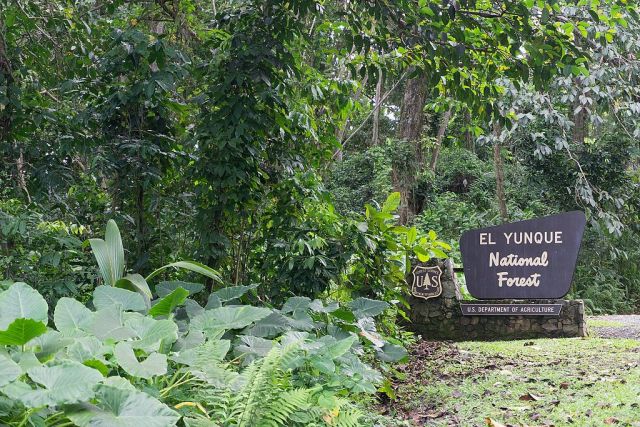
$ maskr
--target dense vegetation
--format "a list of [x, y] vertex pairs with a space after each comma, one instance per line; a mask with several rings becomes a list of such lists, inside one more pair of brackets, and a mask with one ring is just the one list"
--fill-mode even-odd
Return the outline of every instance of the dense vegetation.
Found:
[[413, 338], [398, 325], [407, 314], [405, 277], [414, 262], [450, 257], [459, 262], [457, 239], [465, 229], [576, 209], [584, 210], [590, 219], [572, 291], [593, 312], [631, 312], [640, 310], [640, 92], [640, 25], [633, 1], [396, 1], [110, 0], [0, 0], [0, 333], [0, 423], [11, 425], [256, 425], [370, 425], [376, 416], [357, 408], [378, 392], [394, 397], [386, 377]]

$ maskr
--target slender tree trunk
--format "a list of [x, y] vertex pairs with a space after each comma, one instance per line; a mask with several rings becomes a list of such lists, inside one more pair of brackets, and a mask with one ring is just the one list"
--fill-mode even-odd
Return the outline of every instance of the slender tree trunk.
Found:
[[496, 181], [496, 195], [498, 203], [500, 215], [503, 222], [508, 222], [508, 215], [506, 203], [506, 197], [504, 183], [504, 167], [501, 152], [502, 146], [498, 139], [501, 133], [501, 128], [499, 124], [494, 124], [494, 134], [496, 138], [493, 149], [494, 149], [494, 165]]
[[378, 79], [376, 87], [374, 102], [373, 125], [372, 136], [372, 140], [371, 145], [377, 145], [379, 142], [379, 132], [380, 110], [380, 105], [382, 97], [384, 81], [384, 78], [381, 67], [378, 70]]
[[475, 152], [475, 146], [472, 133], [470, 129], [471, 125], [471, 112], [467, 109], [465, 112], [464, 120], [465, 126], [464, 137], [465, 145], [469, 151]]
[[441, 121], [436, 138], [435, 144], [432, 152], [432, 156], [429, 168], [431, 171], [435, 172], [439, 155], [441, 148], [442, 142], [452, 114], [452, 110], [450, 107], [443, 115]]
[[574, 78], [574, 85], [578, 88], [578, 92], [572, 106], [571, 117], [574, 124], [573, 130], [572, 141], [577, 144], [583, 145], [588, 134], [588, 126], [589, 116], [588, 111], [585, 106], [581, 104], [579, 97], [582, 91], [583, 83], [581, 78]]
[[14, 142], [14, 148], [19, 152], [18, 156], [16, 160], [16, 166], [17, 182], [19, 187], [25, 194], [27, 198], [28, 203], [32, 202], [27, 186], [26, 172], [25, 165], [24, 154], [22, 148], [18, 146], [18, 144]]
[[424, 107], [426, 103], [427, 93], [426, 89], [427, 81], [425, 73], [421, 73], [417, 76], [406, 83], [398, 125], [397, 134], [398, 139], [415, 144], [414, 148], [416, 155], [416, 161], [412, 164], [401, 164], [394, 163], [392, 171], [392, 181], [395, 191], [399, 192], [401, 196], [401, 201], [399, 211], [399, 217], [400, 224], [407, 224], [413, 214], [410, 199], [411, 186], [415, 179], [415, 170], [421, 167], [422, 163], [422, 150], [420, 144], [420, 138], [422, 131], [424, 120]]

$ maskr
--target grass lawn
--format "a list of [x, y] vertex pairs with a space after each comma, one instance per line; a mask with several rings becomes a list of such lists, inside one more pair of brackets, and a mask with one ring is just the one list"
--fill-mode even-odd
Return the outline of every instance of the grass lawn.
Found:
[[454, 344], [425, 342], [419, 343], [412, 351], [411, 362], [400, 369], [395, 387], [397, 398], [382, 410], [395, 419], [409, 420], [410, 425], [461, 426], [513, 425], [518, 426], [640, 426], [640, 341], [623, 339], [575, 338], [571, 339], [548, 339], [494, 342], [466, 342]]

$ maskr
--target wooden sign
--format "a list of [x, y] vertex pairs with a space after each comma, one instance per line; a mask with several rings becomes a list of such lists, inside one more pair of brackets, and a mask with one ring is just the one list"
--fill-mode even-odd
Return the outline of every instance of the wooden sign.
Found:
[[434, 298], [440, 296], [442, 292], [441, 278], [442, 272], [439, 266], [426, 267], [424, 266], [416, 266], [413, 271], [413, 279], [411, 291], [412, 295], [425, 299]]
[[468, 231], [463, 234], [460, 241], [466, 286], [471, 295], [479, 299], [554, 299], [563, 297], [569, 291], [586, 222], [584, 213], [576, 211], [556, 215]]
[[509, 315], [532, 316], [559, 316], [563, 304], [485, 304], [463, 303], [460, 306], [463, 315], [468, 316], [491, 315]]

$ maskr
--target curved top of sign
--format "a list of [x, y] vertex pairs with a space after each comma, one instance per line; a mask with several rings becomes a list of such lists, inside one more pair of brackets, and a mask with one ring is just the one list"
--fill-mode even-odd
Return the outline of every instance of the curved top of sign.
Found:
[[566, 213], [468, 231], [462, 234], [460, 241], [466, 286], [471, 295], [480, 299], [555, 299], [564, 297], [569, 291], [586, 222], [585, 214], [579, 210]]

